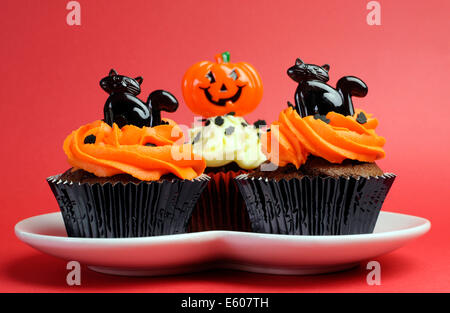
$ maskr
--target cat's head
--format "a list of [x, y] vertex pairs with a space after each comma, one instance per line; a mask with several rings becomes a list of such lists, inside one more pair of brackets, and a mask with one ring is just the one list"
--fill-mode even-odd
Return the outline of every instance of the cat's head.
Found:
[[295, 81], [299, 83], [302, 81], [313, 80], [317, 80], [326, 83], [329, 79], [328, 73], [330, 66], [326, 64], [319, 66], [312, 64], [308, 64], [304, 63], [301, 59], [297, 58], [294, 66], [290, 67], [287, 72], [288, 76]]
[[111, 69], [108, 76], [104, 77], [100, 82], [100, 87], [104, 90], [109, 94], [114, 93], [128, 93], [134, 95], [132, 96], [136, 96], [141, 92], [140, 85], [142, 84], [143, 78], [141, 77], [132, 78], [120, 75], [113, 69]]

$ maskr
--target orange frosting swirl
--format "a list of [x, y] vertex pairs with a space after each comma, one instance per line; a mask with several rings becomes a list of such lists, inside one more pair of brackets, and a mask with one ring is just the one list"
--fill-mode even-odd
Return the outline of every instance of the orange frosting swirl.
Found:
[[[85, 125], [74, 131], [65, 139], [63, 147], [69, 162], [75, 168], [79, 168], [94, 174], [99, 177], [107, 177], [124, 173], [129, 174], [138, 179], [146, 181], [158, 180], [163, 175], [171, 173], [183, 179], [192, 179], [202, 174], [206, 166], [204, 159], [191, 153], [192, 149], [191, 144], [177, 144], [177, 142], [184, 142], [184, 136], [182, 130], [171, 120], [168, 125], [161, 125], [154, 127], [144, 127], [140, 128], [132, 125], [127, 125], [120, 129], [115, 123], [112, 127], [99, 120]], [[95, 135], [95, 143], [85, 143], [86, 136]], [[189, 156], [178, 160], [173, 159], [173, 150], [178, 155]]]
[[[271, 125], [271, 132], [264, 134], [262, 139], [263, 147], [268, 158], [273, 162], [280, 166], [284, 166], [289, 163], [293, 164], [298, 168], [305, 163], [309, 154], [321, 157], [332, 163], [340, 163], [345, 159], [358, 160], [364, 162], [372, 162], [385, 156], [383, 148], [385, 139], [375, 133], [375, 129], [378, 124], [377, 119], [373, 118], [361, 110], [356, 110], [355, 116], [346, 116], [333, 112], [329, 112], [325, 117], [331, 121], [328, 124], [320, 119], [315, 119], [313, 115], [302, 118], [291, 106], [281, 112], [278, 120]], [[279, 150], [276, 156], [271, 154], [272, 140], [277, 140]], [[355, 120], [360, 112], [365, 114], [367, 118], [367, 123], [361, 124]]]

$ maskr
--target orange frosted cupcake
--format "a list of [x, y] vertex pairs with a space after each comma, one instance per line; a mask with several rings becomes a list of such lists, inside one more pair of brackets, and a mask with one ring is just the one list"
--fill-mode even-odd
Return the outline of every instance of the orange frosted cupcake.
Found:
[[270, 162], [264, 164], [257, 170], [250, 174], [237, 177], [237, 181], [246, 203], [253, 231], [268, 233], [306, 235], [335, 235], [369, 233], [373, 231], [380, 210], [386, 196], [395, 178], [394, 174], [384, 173], [375, 162], [385, 156], [383, 148], [385, 140], [374, 131], [379, 121], [361, 110], [353, 110], [352, 96], [364, 97], [367, 93], [367, 87], [362, 80], [352, 76], [343, 77], [338, 82], [336, 88], [327, 85], [329, 65], [318, 66], [304, 63], [298, 58], [296, 64], [288, 70], [289, 76], [299, 83], [296, 94], [296, 106], [290, 105], [280, 113], [278, 120], [272, 123], [269, 132], [263, 135], [262, 140], [265, 152]]
[[193, 154], [190, 144], [184, 144], [183, 133], [173, 121], [161, 119], [160, 110], [172, 112], [177, 109], [178, 104], [175, 98], [167, 92], [160, 90], [153, 92], [145, 103], [136, 97], [139, 93], [142, 77], [134, 79], [119, 75], [113, 70], [101, 82], [102, 88], [110, 94], [104, 108], [104, 118], [82, 126], [67, 136], [63, 147], [72, 168], [61, 174], [49, 177], [47, 180], [55, 196], [62, 213], [68, 235], [72, 237], [135, 237], [174, 234], [186, 232], [187, 225], [194, 207], [209, 178], [202, 174], [207, 164], [202, 158]]

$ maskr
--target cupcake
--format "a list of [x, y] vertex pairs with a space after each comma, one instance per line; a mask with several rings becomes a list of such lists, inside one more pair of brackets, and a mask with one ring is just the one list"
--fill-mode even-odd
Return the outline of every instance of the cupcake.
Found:
[[203, 118], [195, 123], [189, 132], [194, 153], [203, 157], [207, 166], [205, 172], [211, 180], [194, 209], [189, 226], [190, 231], [221, 230], [250, 231], [251, 227], [243, 199], [234, 180], [237, 175], [250, 172], [264, 162], [266, 158], [261, 148], [261, 138], [262, 128], [266, 123], [261, 120], [252, 125], [247, 122], [243, 116], [253, 111], [262, 99], [262, 82], [254, 67], [245, 62], [231, 63], [229, 52], [216, 55], [216, 62], [203, 61], [192, 65], [184, 75], [182, 88], [185, 101], [190, 110]]
[[184, 144], [183, 132], [173, 121], [161, 119], [160, 111], [174, 112], [179, 105], [174, 96], [165, 91], [158, 90], [151, 93], [146, 103], [136, 97], [140, 92], [141, 77], [133, 78], [119, 75], [112, 69], [108, 76], [101, 80], [100, 85], [110, 95], [104, 107], [104, 118], [82, 126], [67, 136], [63, 147], [72, 168], [63, 173], [46, 178], [61, 210], [68, 236], [73, 237], [109, 238], [150, 236], [174, 234], [186, 232], [191, 213], [202, 191], [209, 181], [209, 177], [202, 174], [207, 164], [202, 158], [193, 154], [191, 144]]
[[270, 131], [263, 135], [262, 140], [265, 152], [270, 160], [251, 173], [238, 176], [236, 180], [245, 200], [253, 231], [265, 233], [300, 235], [338, 235], [372, 233], [384, 200], [395, 178], [394, 174], [383, 172], [374, 161], [385, 157], [383, 146], [386, 140], [374, 132], [379, 121], [362, 110], [353, 110], [352, 96], [364, 97], [368, 90], [366, 84], [357, 77], [347, 76], [340, 79], [335, 88], [327, 85], [329, 65], [318, 66], [304, 63], [298, 58], [296, 64], [288, 70], [288, 75], [299, 83], [295, 96], [295, 106], [289, 103], [287, 108], [280, 113], [278, 120], [271, 124]]

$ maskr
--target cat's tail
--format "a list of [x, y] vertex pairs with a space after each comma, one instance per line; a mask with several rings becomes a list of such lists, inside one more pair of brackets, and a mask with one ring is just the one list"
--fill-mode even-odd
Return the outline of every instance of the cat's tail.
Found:
[[352, 76], [345, 76], [338, 80], [336, 85], [336, 89], [340, 92], [342, 96], [344, 101], [344, 105], [348, 108], [349, 115], [354, 116], [354, 109], [352, 101], [352, 96], [361, 97], [365, 97], [368, 92], [368, 88], [366, 84], [360, 79], [356, 77]]
[[149, 96], [147, 102], [150, 112], [151, 116], [150, 127], [153, 127], [162, 124], [161, 111], [170, 112], [175, 112], [178, 107], [178, 102], [176, 98], [170, 93], [164, 90], [154, 90]]

